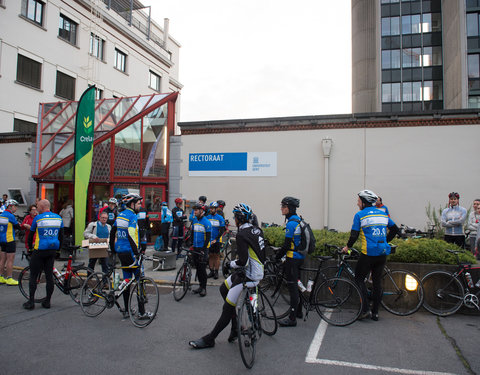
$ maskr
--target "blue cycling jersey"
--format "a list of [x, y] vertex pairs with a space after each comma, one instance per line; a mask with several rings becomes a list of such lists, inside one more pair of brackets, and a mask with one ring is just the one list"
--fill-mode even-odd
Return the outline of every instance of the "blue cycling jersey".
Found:
[[216, 215], [209, 215], [205, 217], [210, 221], [212, 227], [211, 234], [211, 239], [212, 241], [216, 239], [219, 235], [220, 231], [220, 227], [221, 228], [225, 227], [225, 222], [224, 218], [220, 215], [218, 214], [214, 214]]
[[18, 225], [16, 218], [9, 210], [4, 210], [0, 215], [0, 243], [15, 242], [15, 234], [14, 225]]
[[173, 222], [173, 217], [172, 212], [168, 207], [164, 206], [162, 206], [161, 215], [161, 222], [164, 223], [169, 223]]
[[138, 248], [140, 242], [137, 222], [138, 220], [137, 215], [131, 208], [127, 208], [119, 214], [114, 224], [117, 228], [116, 236], [117, 238], [115, 245], [115, 251], [118, 253], [124, 253], [131, 252], [133, 255], [133, 250], [128, 237], [131, 237], [135, 243]]
[[291, 215], [288, 219], [286, 226], [286, 230], [285, 237], [288, 238], [292, 238], [291, 249], [287, 251], [286, 255], [288, 258], [299, 259], [304, 259], [305, 255], [301, 253], [294, 251], [299, 245], [301, 241], [301, 229], [299, 223], [302, 219], [296, 215]]
[[206, 237], [206, 233], [212, 231], [212, 227], [210, 222], [207, 218], [203, 216], [199, 221], [195, 216], [192, 222], [193, 228], [193, 246], [196, 247], [202, 248], [206, 245], [205, 243]]
[[387, 227], [390, 227], [396, 224], [388, 216], [385, 212], [374, 207], [367, 207], [355, 214], [353, 222], [352, 229], [360, 232], [359, 236], [361, 241], [361, 252], [366, 255], [373, 256], [387, 255], [390, 254], [390, 247], [387, 242]]
[[35, 217], [32, 222], [30, 231], [35, 232], [35, 238], [34, 249], [43, 250], [58, 250], [60, 245], [59, 236], [60, 229], [63, 228], [63, 221], [60, 215], [48, 211], [43, 213], [36, 216]]

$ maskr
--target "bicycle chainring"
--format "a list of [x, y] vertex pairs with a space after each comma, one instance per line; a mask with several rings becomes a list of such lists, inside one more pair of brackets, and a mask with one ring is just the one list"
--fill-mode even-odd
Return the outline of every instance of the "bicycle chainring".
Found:
[[479, 304], [479, 298], [475, 295], [471, 293], [469, 293], [464, 296], [464, 304], [469, 308], [475, 308], [480, 309]]

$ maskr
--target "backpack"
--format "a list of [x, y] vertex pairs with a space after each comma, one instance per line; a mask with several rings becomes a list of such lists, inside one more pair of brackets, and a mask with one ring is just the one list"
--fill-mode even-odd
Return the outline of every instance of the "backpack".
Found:
[[307, 223], [301, 217], [301, 220], [293, 220], [300, 224], [299, 225], [301, 230], [301, 240], [299, 246], [294, 250], [305, 255], [308, 254], [312, 254], [315, 250], [316, 240], [314, 236], [313, 232], [309, 224]]

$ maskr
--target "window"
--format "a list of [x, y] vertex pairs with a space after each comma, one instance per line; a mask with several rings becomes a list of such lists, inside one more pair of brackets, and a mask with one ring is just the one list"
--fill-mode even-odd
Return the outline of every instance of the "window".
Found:
[[93, 56], [101, 60], [103, 60], [104, 54], [104, 45], [105, 41], [100, 37], [92, 33], [91, 32], [90, 41], [90, 46], [89, 53]]
[[61, 72], [57, 70], [56, 90], [55, 95], [71, 100], [75, 100], [75, 78]]
[[41, 70], [42, 64], [38, 62], [19, 54], [17, 61], [17, 76], [16, 80], [21, 83], [31, 86], [35, 88], [40, 89], [41, 85]]
[[76, 41], [77, 29], [78, 24], [73, 21], [67, 17], [61, 14], [60, 13], [59, 26], [59, 37], [69, 42], [74, 45], [76, 45]]
[[22, 0], [21, 9], [21, 13], [23, 16], [40, 25], [43, 25], [44, 3], [38, 0]]
[[14, 121], [14, 131], [20, 132], [23, 133], [35, 133], [37, 128], [37, 124], [27, 121], [15, 118]]
[[479, 55], [477, 54], [469, 54], [468, 57], [468, 78], [480, 78], [480, 70]]
[[150, 72], [150, 81], [149, 86], [153, 89], [157, 91], [160, 91], [160, 76], [151, 71]]
[[[99, 100], [103, 98], [103, 90], [97, 87], [95, 89], [95, 100]], [[88, 87], [89, 87], [93, 86], [89, 84]]]
[[382, 36], [399, 35], [400, 33], [400, 21], [399, 17], [384, 17], [386, 18], [382, 18], [382, 31], [381, 29]]
[[400, 50], [383, 50], [382, 53], [382, 69], [396, 69], [400, 68]]
[[127, 55], [116, 48], [115, 49], [115, 68], [123, 72], [126, 72], [126, 59]]

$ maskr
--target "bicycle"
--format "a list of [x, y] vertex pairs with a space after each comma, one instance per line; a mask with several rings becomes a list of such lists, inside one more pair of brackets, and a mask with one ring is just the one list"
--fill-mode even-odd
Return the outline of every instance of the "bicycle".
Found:
[[[88, 274], [94, 271], [84, 265], [84, 262], [73, 262], [73, 258], [70, 253], [68, 260], [64, 265], [64, 267], [60, 273], [54, 266], [53, 269], [54, 283], [61, 292], [65, 294], [69, 294], [74, 302], [78, 304], [80, 303], [79, 294]], [[18, 278], [20, 293], [29, 300], [30, 266], [26, 266], [20, 273]], [[39, 303], [46, 299], [46, 279], [43, 271], [37, 276], [37, 285], [34, 302]], [[22, 259], [25, 257], [29, 262], [32, 255], [23, 251], [22, 254]], [[79, 247], [72, 247], [68, 250], [73, 253]], [[34, 250], [38, 252], [42, 250]]]
[[[273, 307], [264, 293], [252, 282], [244, 281], [242, 293], [239, 298], [239, 303], [237, 306], [237, 324], [239, 348], [242, 360], [245, 366], [249, 369], [253, 367], [256, 351], [256, 344], [261, 337], [263, 332], [270, 337], [275, 334], [278, 328], [278, 324]], [[242, 272], [242, 268], [236, 268], [233, 272]]]
[[143, 260], [153, 260], [153, 257], [148, 257], [140, 255], [138, 261], [128, 266], [112, 267], [107, 274], [99, 272], [91, 274], [85, 281], [81, 290], [80, 301], [80, 305], [85, 315], [89, 317], [96, 317], [107, 308], [112, 308], [115, 304], [120, 311], [125, 313], [116, 300], [130, 287], [128, 310], [129, 317], [134, 326], [141, 328], [146, 327], [155, 319], [159, 304], [159, 293], [158, 288], [153, 279], [142, 275], [138, 278], [125, 279], [119, 287], [115, 282], [116, 270], [121, 269], [126, 269], [133, 270], [142, 269]]
[[226, 265], [232, 260], [231, 247], [231, 239], [233, 235], [231, 230], [229, 228], [228, 230], [228, 225], [226, 225], [226, 230], [222, 236], [222, 245], [220, 250], [220, 254], [223, 254], [222, 269], [222, 274], [226, 280], [230, 274], [230, 270]]
[[[448, 316], [453, 314], [459, 310], [463, 304], [468, 308], [475, 308], [480, 311], [479, 299], [480, 297], [480, 279], [475, 283], [473, 282], [469, 270], [480, 270], [480, 266], [472, 267], [471, 264], [460, 262], [458, 255], [462, 251], [451, 250], [447, 249], [446, 251], [456, 256], [458, 266], [456, 271], [452, 273], [439, 270], [430, 272], [424, 276], [422, 280], [425, 290], [425, 299], [423, 305], [425, 309], [433, 314], [440, 316]], [[478, 290], [474, 294], [474, 289]]]
[[[395, 315], [402, 316], [410, 315], [419, 310], [423, 303], [425, 293], [422, 283], [416, 274], [405, 270], [392, 270], [385, 264], [381, 281], [382, 289], [382, 294], [381, 305], [389, 312]], [[359, 256], [359, 251], [351, 247], [351, 254], [345, 254], [339, 246], [329, 244], [325, 244], [325, 248], [328, 250], [334, 249], [337, 256], [337, 266], [328, 266], [324, 268], [324, 272], [328, 275], [333, 275], [339, 277], [345, 275], [353, 281], [355, 281], [355, 273], [352, 267], [347, 261], [347, 259], [352, 259]], [[370, 294], [372, 288], [368, 288]], [[394, 253], [394, 244], [392, 248]]]
[[192, 269], [194, 265], [193, 257], [194, 249], [187, 249], [183, 248], [182, 251], [187, 252], [183, 258], [183, 263], [176, 275], [173, 285], [173, 295], [175, 300], [179, 301], [183, 299], [187, 292], [187, 291], [191, 289], [191, 285]]
[[[346, 326], [357, 320], [361, 313], [362, 309], [362, 296], [360, 290], [355, 282], [343, 277], [327, 277], [322, 270], [322, 263], [333, 258], [330, 256], [314, 256], [320, 262], [317, 268], [300, 267], [300, 271], [315, 273], [312, 281], [310, 280], [308, 287], [299, 293], [300, 301], [306, 312], [304, 318], [306, 320], [310, 311], [315, 310], [321, 318], [331, 325], [342, 326]], [[280, 264], [274, 259], [267, 260], [264, 268], [265, 272], [264, 278], [260, 284], [260, 288], [267, 296], [270, 299], [276, 315], [280, 319], [286, 317], [290, 312], [290, 303], [288, 286], [284, 270], [284, 264]]]

